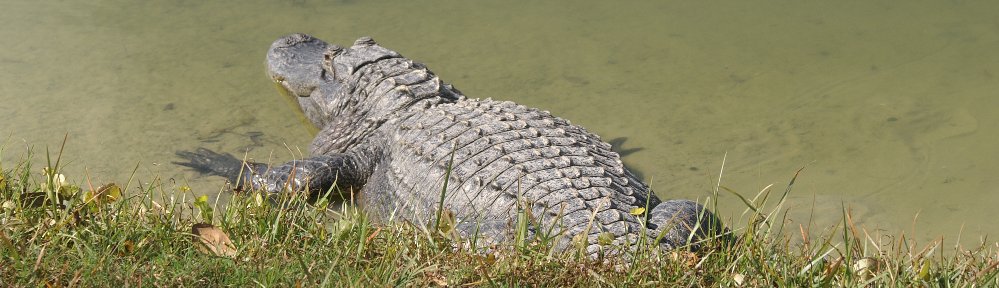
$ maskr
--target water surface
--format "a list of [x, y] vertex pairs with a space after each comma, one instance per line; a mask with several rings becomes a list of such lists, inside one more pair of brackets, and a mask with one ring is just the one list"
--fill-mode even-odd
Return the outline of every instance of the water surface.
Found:
[[[359, 36], [371, 36], [384, 46], [422, 62], [471, 97], [502, 99], [545, 109], [585, 127], [615, 144], [628, 165], [639, 172], [663, 198], [706, 198], [711, 196], [723, 167], [720, 185], [751, 196], [771, 183], [779, 193], [799, 168], [806, 167], [798, 177], [789, 201], [791, 228], [811, 223], [818, 232], [839, 220], [845, 207], [862, 227], [894, 233], [903, 231], [924, 241], [943, 235], [951, 244], [961, 232], [967, 244], [999, 229], [990, 212], [998, 202], [999, 146], [997, 120], [999, 73], [999, 1], [879, 1], [833, 2], [742, 1], [722, 4], [685, 1], [269, 1], [8, 1], [0, 15], [0, 104], [0, 133], [6, 134], [5, 168], [32, 146], [39, 165], [46, 146], [55, 150], [67, 133], [65, 171], [73, 181], [125, 182], [136, 167], [141, 184], [158, 179], [194, 187], [195, 193], [217, 194], [222, 179], [201, 176], [172, 164], [176, 150], [204, 147], [220, 151], [247, 151], [254, 160], [280, 162], [307, 153], [308, 130], [271, 87], [263, 71], [264, 53], [273, 39], [292, 32], [306, 32], [334, 43], [349, 44]], [[736, 198], [723, 192], [720, 199], [720, 215], [737, 219], [744, 208]]]

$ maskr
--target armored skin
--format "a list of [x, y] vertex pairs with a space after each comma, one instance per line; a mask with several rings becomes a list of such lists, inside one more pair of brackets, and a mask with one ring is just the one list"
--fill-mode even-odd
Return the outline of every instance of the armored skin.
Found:
[[[691, 244], [723, 229], [714, 215], [692, 200], [661, 201], [621, 161], [619, 155], [611, 150], [611, 145], [578, 126], [544, 111], [505, 101], [469, 99], [420, 64], [376, 44], [371, 38], [360, 38], [350, 48], [333, 45], [304, 34], [293, 34], [274, 41], [267, 55], [268, 74], [291, 97], [295, 97], [304, 115], [320, 130], [311, 145], [311, 157], [274, 166], [258, 163], [245, 163], [230, 155], [204, 149], [177, 152], [186, 162], [177, 162], [205, 173], [223, 176], [233, 181], [246, 179], [245, 185], [275, 193], [292, 190], [305, 190], [319, 195], [333, 188], [354, 194], [355, 204], [379, 221], [403, 220], [422, 225], [433, 222], [437, 214], [442, 191], [449, 176], [442, 206], [454, 216], [457, 231], [467, 237], [475, 236], [485, 243], [499, 243], [511, 239], [519, 208], [529, 209], [533, 218], [528, 237], [562, 235], [555, 245], [565, 249], [574, 238], [584, 240], [588, 254], [601, 250], [600, 238], [612, 236], [615, 247], [633, 247], [638, 243], [657, 243], [664, 250]], [[636, 207], [650, 207], [648, 213], [629, 213]]]

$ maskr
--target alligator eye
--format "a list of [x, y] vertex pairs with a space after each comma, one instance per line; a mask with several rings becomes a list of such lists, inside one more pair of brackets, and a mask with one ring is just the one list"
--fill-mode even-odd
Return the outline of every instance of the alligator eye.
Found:
[[327, 74], [332, 77], [335, 73], [333, 69], [333, 60], [338, 54], [342, 52], [342, 47], [335, 45], [330, 45], [323, 53], [323, 58], [322, 66], [323, 72], [321, 75], [326, 79]]

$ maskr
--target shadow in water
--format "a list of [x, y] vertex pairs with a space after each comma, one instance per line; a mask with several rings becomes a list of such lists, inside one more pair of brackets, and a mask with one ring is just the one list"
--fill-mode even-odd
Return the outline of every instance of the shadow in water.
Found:
[[[641, 147], [637, 148], [623, 148], [624, 144], [628, 138], [626, 137], [619, 137], [606, 141], [612, 146], [612, 150], [616, 152], [623, 158], [631, 154], [646, 149]], [[642, 172], [638, 170], [631, 167], [627, 168], [633, 173], [640, 179], [645, 179]], [[626, 168], [629, 165], [625, 164]]]

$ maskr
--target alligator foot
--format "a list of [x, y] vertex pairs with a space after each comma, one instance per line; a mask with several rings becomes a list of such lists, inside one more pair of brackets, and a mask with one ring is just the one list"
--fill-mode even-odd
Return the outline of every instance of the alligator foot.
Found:
[[176, 155], [185, 160], [180, 162], [172, 162], [172, 163], [192, 168], [200, 173], [225, 177], [234, 183], [239, 175], [240, 171], [243, 166], [243, 161], [228, 153], [218, 153], [208, 149], [203, 148], [199, 148], [194, 151], [177, 151]]

